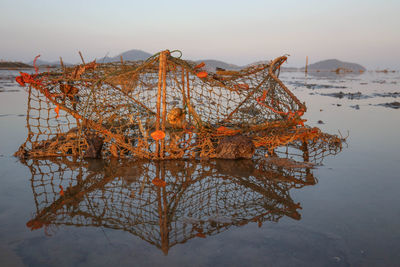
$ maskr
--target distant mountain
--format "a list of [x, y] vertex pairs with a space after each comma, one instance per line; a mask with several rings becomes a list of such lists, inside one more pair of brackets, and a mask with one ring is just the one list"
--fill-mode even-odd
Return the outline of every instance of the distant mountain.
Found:
[[[194, 64], [198, 64], [204, 61], [205, 65], [204, 70], [211, 72], [215, 72], [217, 68], [221, 68], [227, 70], [238, 70], [254, 65], [267, 64], [271, 61], [267, 60], [259, 61], [253, 63], [242, 66], [237, 65], [228, 63], [223, 61], [212, 59], [205, 59], [201, 60], [194, 60], [196, 61], [188, 60]], [[97, 57], [96, 62], [101, 63], [120, 62], [122, 55], [123, 61], [136, 61], [145, 60], [154, 55], [153, 54], [140, 50], [136, 49], [132, 49], [124, 52], [116, 56], [112, 57], [107, 57], [109, 56], [98, 58]], [[59, 67], [61, 62], [57, 61], [47, 61], [38, 59], [36, 63], [38, 67], [39, 66], [45, 67], [43, 66]], [[74, 65], [69, 63], [64, 62], [64, 65], [69, 66]], [[33, 60], [27, 63], [33, 66]]]
[[[345, 62], [335, 59], [328, 59], [311, 64], [308, 66], [308, 70], [315, 71], [333, 71], [339, 69], [337, 68], [342, 68], [348, 70], [354, 71], [355, 72], [364, 71], [367, 69], [366, 68], [360, 65], [355, 63]], [[304, 66], [302, 69], [305, 70]]]
[[99, 63], [119, 62], [122, 55], [123, 60], [126, 61], [132, 61], [145, 60], [152, 56], [152, 54], [146, 52], [141, 50], [133, 49], [128, 51], [127, 51], [120, 54], [116, 56], [112, 57], [105, 57], [97, 59], [96, 61]]
[[227, 63], [225, 62], [212, 59], [208, 59], [204, 60], [197, 60], [194, 62], [199, 63], [203, 62], [205, 63], [205, 67], [202, 68], [208, 71], [215, 72], [217, 67], [220, 68], [227, 70], [238, 70], [242, 68], [242, 67], [232, 64]]
[[[119, 62], [122, 55], [123, 59], [123, 60], [130, 61], [146, 60], [147, 59], [153, 55], [147, 52], [141, 50], [134, 49], [127, 51], [113, 57], [104, 57], [96, 60], [100, 63]], [[203, 68], [208, 71], [215, 71], [217, 67], [230, 70], [236, 70], [241, 68], [242, 67], [232, 64], [231, 64], [221, 61], [211, 59], [207, 59], [205, 60], [201, 60], [191, 61], [197, 63], [203, 62], [207, 65]]]

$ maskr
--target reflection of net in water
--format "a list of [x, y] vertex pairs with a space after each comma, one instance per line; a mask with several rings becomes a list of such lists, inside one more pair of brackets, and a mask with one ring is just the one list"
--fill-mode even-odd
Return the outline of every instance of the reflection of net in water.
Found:
[[[289, 193], [290, 189], [316, 184], [309, 164], [292, 160], [288, 161], [292, 166], [281, 164], [263, 158], [256, 162], [245, 160], [238, 161], [220, 160], [199, 163], [195, 161], [161, 161], [157, 162], [139, 161], [134, 162], [102, 161], [93, 161], [77, 163], [66, 159], [61, 160], [51, 159], [30, 159], [25, 162], [32, 172], [32, 187], [37, 209], [35, 217], [26, 224], [33, 230], [44, 227], [46, 231], [52, 226], [64, 225], [105, 227], [127, 231], [154, 245], [167, 253], [169, 248], [179, 243], [183, 243], [192, 238], [214, 235], [227, 229], [232, 226], [239, 226], [252, 222], [278, 221], [283, 215], [300, 220], [299, 204], [294, 203]], [[157, 187], [152, 182], [156, 177], [166, 181], [166, 187]], [[310, 156], [308, 149], [297, 156], [305, 158]]]
[[[286, 87], [277, 77], [278, 72], [286, 57], [277, 58], [269, 63], [249, 67], [240, 71], [218, 70], [214, 73], [207, 73], [199, 66], [172, 56], [167, 50], [143, 62], [126, 62], [101, 64], [91, 63], [62, 69], [58, 71], [30, 76], [26, 74], [19, 76], [17, 81], [21, 84], [29, 83], [28, 115], [27, 119], [28, 137], [17, 154], [22, 157], [61, 156], [99, 157], [101, 156], [174, 159], [181, 158], [226, 158], [230, 157], [223, 148], [224, 144], [242, 141], [250, 152], [245, 156], [250, 158], [255, 149], [260, 150], [266, 149], [270, 152], [277, 147], [296, 141], [305, 141], [321, 138], [322, 134], [319, 130], [304, 127], [301, 117], [307, 108]], [[337, 137], [324, 135], [325, 139], [340, 141]], [[225, 138], [238, 135], [244, 138], [234, 140]]]

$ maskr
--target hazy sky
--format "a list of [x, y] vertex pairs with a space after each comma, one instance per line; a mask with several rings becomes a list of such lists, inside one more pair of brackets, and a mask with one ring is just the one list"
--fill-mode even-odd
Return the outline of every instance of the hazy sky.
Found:
[[383, 68], [400, 69], [400, 0], [307, 0], [277, 0], [273, 1], [243, 0], [203, 0], [199, 1], [179, 0], [158, 1], [76, 0], [63, 1], [59, 0], [0, 0], [0, 59], [28, 61], [40, 53], [43, 60], [57, 60], [61, 55], [66, 62], [76, 63], [80, 59], [77, 51], [81, 50], [87, 60], [106, 55], [113, 56], [130, 49], [139, 49], [152, 53], [165, 49], [180, 49], [186, 58], [198, 59], [213, 58], [237, 64], [245, 64], [260, 60], [270, 59], [290, 53], [289, 66], [301, 66], [305, 64], [305, 57], [309, 56], [309, 62], [332, 58], [359, 63], [370, 69]]

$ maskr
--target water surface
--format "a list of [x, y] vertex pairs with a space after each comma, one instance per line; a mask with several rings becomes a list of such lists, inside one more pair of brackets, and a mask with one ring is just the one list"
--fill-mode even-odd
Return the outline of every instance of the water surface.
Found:
[[[348, 135], [347, 144], [340, 153], [324, 157], [321, 164], [313, 168], [284, 168], [267, 161], [223, 161], [197, 162], [189, 161], [145, 162], [86, 161], [80, 164], [71, 159], [58, 160], [48, 159], [21, 161], [12, 155], [26, 138], [25, 119], [27, 93], [13, 82], [16, 71], [0, 71], [0, 90], [0, 206], [0, 266], [144, 266], [149, 265], [178, 266], [226, 266], [398, 266], [400, 245], [400, 176], [399, 138], [400, 110], [380, 104], [400, 102], [396, 92], [400, 92], [400, 74], [368, 72], [360, 75], [309, 75], [305, 77], [303, 73], [283, 72], [280, 79], [307, 105], [307, 125], [320, 127], [326, 133]], [[156, 177], [165, 177], [169, 184], [164, 188], [156, 187], [150, 182]], [[299, 158], [305, 155], [302, 151], [298, 151]], [[357, 93], [358, 97], [347, 97]], [[61, 198], [61, 186], [64, 194]]]

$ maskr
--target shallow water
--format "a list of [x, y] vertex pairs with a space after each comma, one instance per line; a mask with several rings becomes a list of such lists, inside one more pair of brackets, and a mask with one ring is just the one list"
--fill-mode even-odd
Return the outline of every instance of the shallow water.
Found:
[[[308, 125], [320, 127], [324, 132], [350, 134], [342, 152], [324, 158], [322, 164], [314, 168], [299, 168], [292, 170], [277, 167], [266, 162], [233, 161], [211, 161], [207, 163], [184, 161], [154, 163], [150, 162], [113, 162], [91, 161], [78, 164], [71, 159], [59, 161], [49, 159], [21, 162], [12, 155], [26, 138], [25, 119], [26, 92], [12, 81], [16, 71], [0, 71], [0, 177], [2, 184], [0, 190], [0, 266], [107, 266], [111, 265], [130, 266], [162, 265], [167, 266], [264, 266], [268, 265], [287, 266], [398, 266], [400, 245], [400, 202], [399, 110], [379, 105], [399, 101], [395, 93], [400, 91], [400, 74], [367, 72], [361, 75], [345, 76], [340, 75], [316, 76], [295, 72], [283, 72], [280, 77], [308, 108], [306, 115]], [[164, 190], [153, 186], [150, 180], [163, 175], [169, 183]], [[355, 98], [328, 96], [340, 92], [344, 94], [360, 92], [365, 97]], [[60, 199], [61, 186], [66, 197]]]

